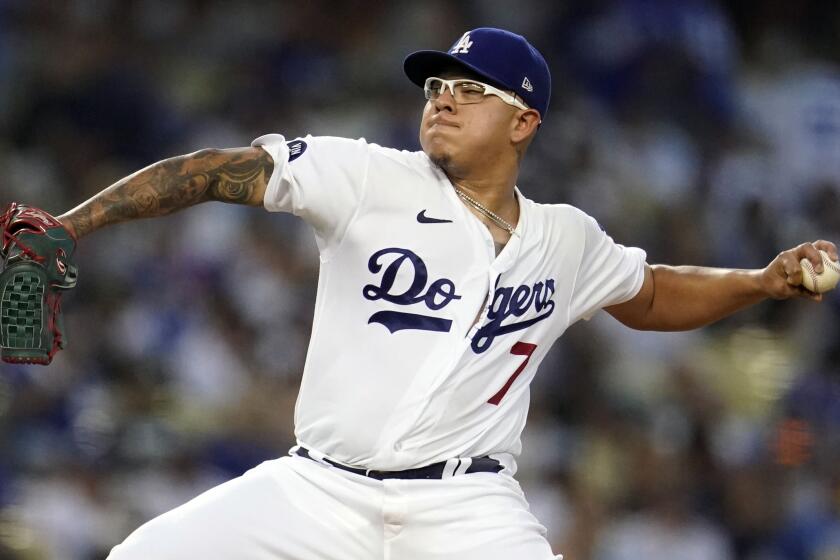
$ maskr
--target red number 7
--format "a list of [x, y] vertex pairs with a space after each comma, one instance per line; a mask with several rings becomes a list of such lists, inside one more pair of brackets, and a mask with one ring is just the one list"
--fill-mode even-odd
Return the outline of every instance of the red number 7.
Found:
[[513, 345], [510, 353], [514, 355], [525, 356], [525, 359], [514, 372], [500, 390], [486, 402], [493, 405], [498, 405], [515, 380], [527, 365], [533, 352], [537, 349], [537, 344], [522, 342], [518, 342]]

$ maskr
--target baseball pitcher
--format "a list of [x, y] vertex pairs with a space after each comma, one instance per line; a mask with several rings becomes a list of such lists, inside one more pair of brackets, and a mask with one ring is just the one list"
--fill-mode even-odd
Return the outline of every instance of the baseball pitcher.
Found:
[[[270, 212], [292, 212], [311, 225], [320, 253], [320, 272], [311, 338], [295, 415], [296, 444], [287, 457], [269, 461], [140, 527], [110, 553], [113, 560], [206, 558], [224, 560], [548, 560], [555, 557], [514, 476], [529, 404], [529, 385], [548, 350], [570, 325], [603, 309], [632, 329], [679, 330], [701, 327], [767, 298], [822, 297], [802, 288], [801, 258], [822, 270], [820, 248], [837, 262], [836, 245], [822, 240], [782, 252], [763, 270], [735, 270], [647, 265], [645, 251], [616, 244], [591, 217], [575, 207], [532, 202], [516, 185], [520, 164], [548, 111], [551, 88], [549, 68], [540, 53], [521, 36], [492, 27], [465, 32], [448, 51], [418, 51], [404, 59], [407, 78], [424, 89], [426, 102], [419, 129], [422, 152], [399, 151], [359, 140], [330, 137], [285, 138], [278, 134], [262, 135], [245, 148], [204, 150], [158, 162], [114, 184], [53, 223], [14, 226], [29, 215], [11, 212], [5, 226], [7, 277], [25, 263], [49, 294], [69, 286], [56, 266], [38, 275], [38, 257], [48, 264], [57, 258], [53, 245], [31, 241], [57, 231], [65, 261], [73, 251], [67, 244], [103, 227], [134, 219], [165, 215], [199, 203], [214, 201], [265, 207]], [[24, 339], [19, 335], [3, 341], [5, 354], [31, 357], [54, 351], [52, 337], [34, 350], [10, 347]], [[26, 329], [11, 319], [17, 333]], [[28, 275], [21, 284], [37, 284]]]

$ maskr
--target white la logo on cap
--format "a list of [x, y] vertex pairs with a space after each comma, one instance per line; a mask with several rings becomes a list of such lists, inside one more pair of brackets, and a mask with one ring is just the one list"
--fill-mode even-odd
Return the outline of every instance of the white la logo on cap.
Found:
[[533, 86], [529, 80], [527, 76], [526, 76], [523, 81], [521, 87], [529, 92], [533, 92], [534, 89]]
[[470, 32], [466, 32], [459, 40], [454, 46], [450, 52], [452, 54], [467, 54], [473, 43], [470, 39]]

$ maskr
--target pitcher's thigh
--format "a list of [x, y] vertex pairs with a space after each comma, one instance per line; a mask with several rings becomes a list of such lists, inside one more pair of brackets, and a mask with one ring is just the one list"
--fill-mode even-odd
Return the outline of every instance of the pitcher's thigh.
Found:
[[424, 535], [416, 532], [403, 538], [394, 539], [388, 549], [390, 553], [385, 560], [504, 560], [517, 559], [540, 560], [553, 560], [563, 556], [554, 554], [542, 530], [530, 524], [514, 524], [502, 528], [492, 522], [484, 523], [477, 518], [475, 523], [453, 524], [452, 529], [442, 528], [435, 532], [441, 537], [434, 536], [430, 531]]
[[403, 485], [398, 494], [406, 499], [406, 523], [402, 526], [394, 528], [394, 537], [388, 540], [386, 560], [507, 560], [511, 559], [552, 560], [556, 559], [546, 538], [546, 531], [532, 513], [517, 483], [511, 479], [501, 479], [499, 475], [479, 473], [442, 481], [425, 481]]
[[242, 476], [212, 489], [183, 505], [144, 524], [110, 552], [109, 560], [181, 560], [187, 558], [201, 558], [209, 560], [297, 560], [320, 559], [375, 558], [377, 550], [381, 556], [381, 531], [367, 512], [367, 497], [333, 480], [334, 474], [311, 471], [322, 467], [312, 462], [312, 466], [298, 464], [299, 458], [284, 458], [264, 463]]

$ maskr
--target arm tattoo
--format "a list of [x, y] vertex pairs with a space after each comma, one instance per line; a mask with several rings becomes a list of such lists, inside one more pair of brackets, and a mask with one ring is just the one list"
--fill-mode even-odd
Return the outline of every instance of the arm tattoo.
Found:
[[231, 203], [256, 205], [261, 204], [265, 188], [273, 169], [273, 160], [263, 149], [245, 148], [241, 149], [219, 150], [209, 149], [160, 161], [121, 180], [61, 217], [61, 222], [71, 225], [78, 238], [104, 226], [139, 218], [162, 216], [202, 202], [213, 200]]
[[243, 204], [247, 203], [253, 196], [255, 184], [261, 181], [267, 183], [273, 169], [273, 162], [264, 150], [260, 149], [262, 153], [259, 158], [243, 159], [233, 159], [221, 167], [210, 191], [210, 198], [221, 201]]

